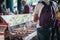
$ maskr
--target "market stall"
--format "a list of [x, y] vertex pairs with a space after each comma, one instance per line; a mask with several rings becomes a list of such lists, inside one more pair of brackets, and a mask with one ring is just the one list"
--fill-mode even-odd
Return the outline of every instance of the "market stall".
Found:
[[[4, 22], [8, 23], [8, 32], [7, 32], [5, 37], [9, 36], [9, 39], [12, 40], [20, 39], [23, 40], [21, 39], [25, 40], [26, 38], [27, 37], [32, 34], [36, 31], [36, 26], [33, 22], [33, 14], [21, 14], [19, 15], [10, 15], [0, 16], [6, 21]], [[7, 35], [8, 34], [10, 35]]]

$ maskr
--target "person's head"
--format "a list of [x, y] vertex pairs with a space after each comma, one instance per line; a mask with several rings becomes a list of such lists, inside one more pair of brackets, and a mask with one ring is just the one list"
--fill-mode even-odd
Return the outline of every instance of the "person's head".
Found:
[[0, 0], [0, 5], [4, 5], [4, 0]]
[[26, 5], [26, 1], [22, 1], [22, 5], [25, 6]]
[[49, 2], [50, 2], [50, 0], [44, 0], [42, 1]]

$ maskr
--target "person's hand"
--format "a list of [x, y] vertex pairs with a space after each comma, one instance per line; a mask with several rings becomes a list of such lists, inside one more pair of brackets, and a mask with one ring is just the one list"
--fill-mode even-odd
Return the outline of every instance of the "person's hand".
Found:
[[9, 7], [8, 10], [7, 8], [5, 12], [9, 15], [11, 13]]
[[0, 13], [0, 16], [4, 15], [2, 14], [4, 13]]

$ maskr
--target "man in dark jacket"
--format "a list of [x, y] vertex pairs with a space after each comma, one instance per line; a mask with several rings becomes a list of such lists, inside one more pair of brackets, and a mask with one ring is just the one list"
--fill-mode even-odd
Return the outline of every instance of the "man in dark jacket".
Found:
[[[38, 40], [50, 40], [50, 37], [52, 38], [51, 40], [54, 40], [54, 36], [53, 38], [55, 32], [54, 33], [55, 29], [55, 22], [56, 18], [55, 20], [55, 14], [58, 10], [58, 6], [57, 6], [56, 2], [53, 1], [53, 2], [49, 0], [43, 0], [42, 2], [37, 4], [34, 11], [34, 22], [37, 22], [37, 32]], [[52, 33], [52, 35], [49, 34]], [[41, 35], [42, 35], [42, 36], [41, 37]], [[52, 36], [53, 37], [51, 37], [51, 36]]]

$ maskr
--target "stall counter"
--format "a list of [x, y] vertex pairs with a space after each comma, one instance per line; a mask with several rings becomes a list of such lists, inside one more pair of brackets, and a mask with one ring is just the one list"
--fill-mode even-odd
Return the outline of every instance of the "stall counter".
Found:
[[37, 35], [37, 31], [34, 32], [25, 37], [24, 40], [30, 40]]

